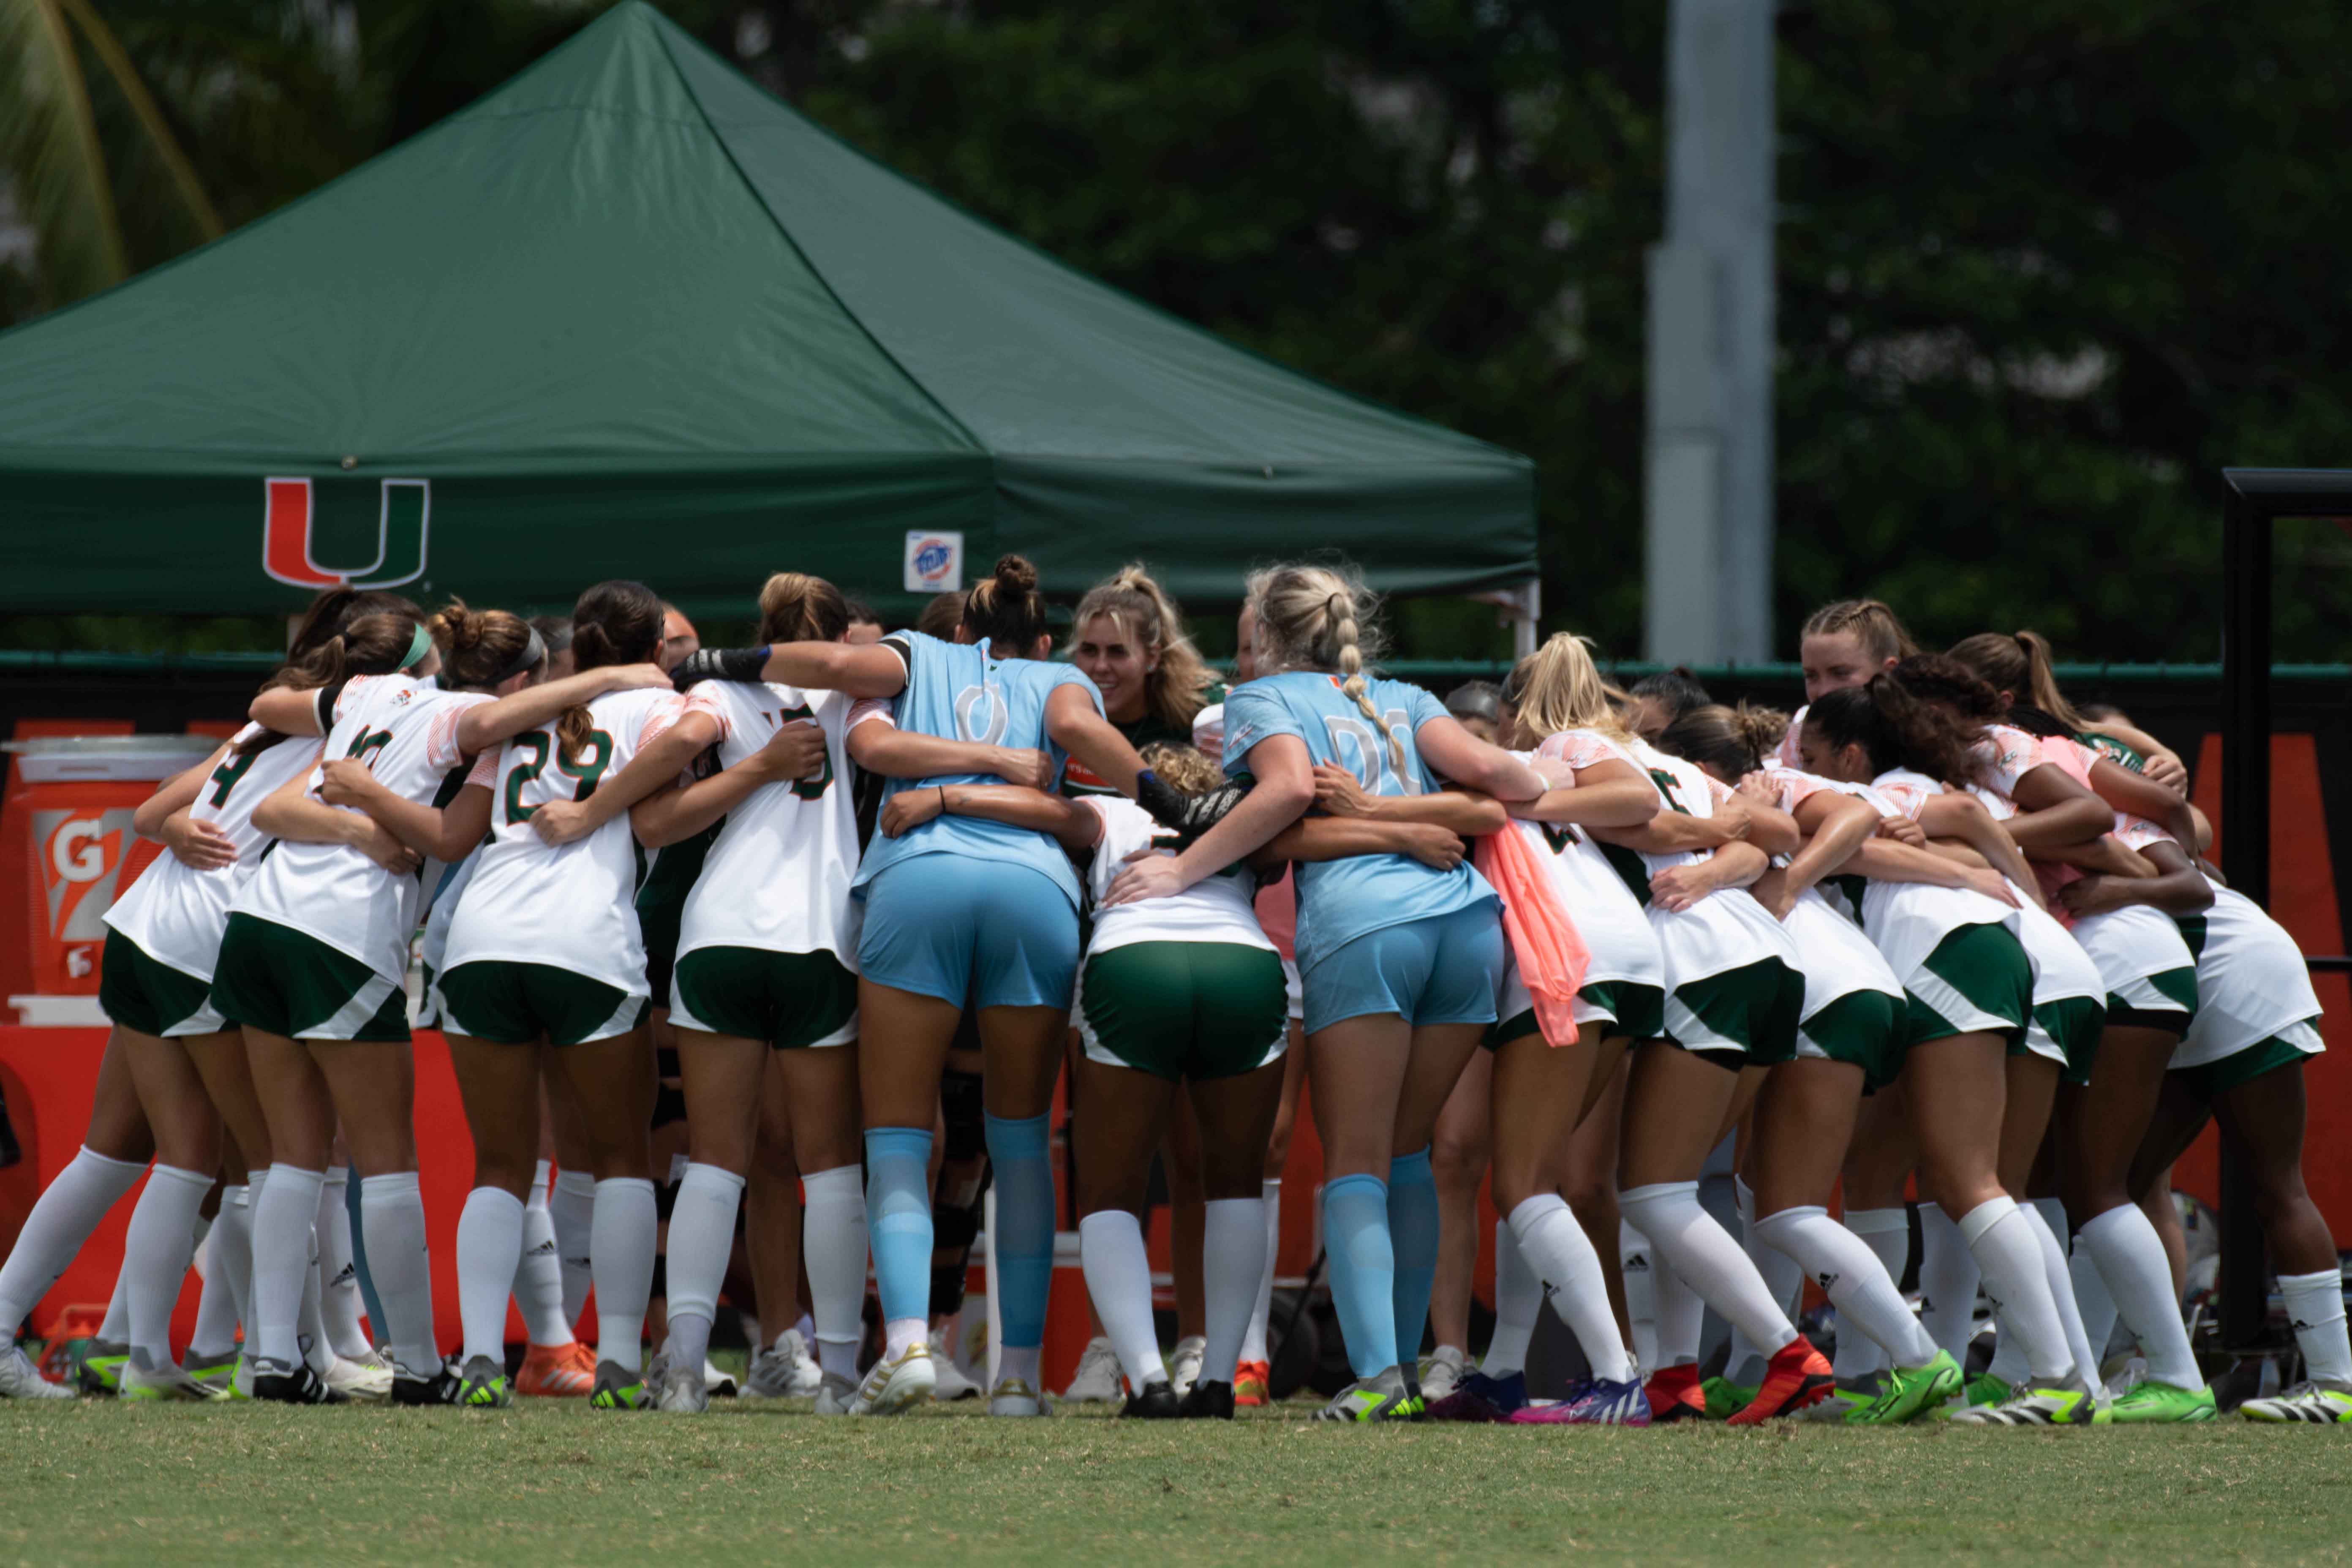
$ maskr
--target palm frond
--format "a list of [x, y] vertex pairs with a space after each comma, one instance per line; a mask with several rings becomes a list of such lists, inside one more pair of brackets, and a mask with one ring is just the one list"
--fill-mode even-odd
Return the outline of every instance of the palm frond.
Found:
[[173, 187], [207, 240], [224, 233], [223, 225], [192, 164], [120, 41], [87, 0], [56, 0], [75, 23], [133, 111], [141, 126], [169, 174]]
[[129, 272], [124, 244], [81, 62], [58, 0], [0, 0], [0, 157], [13, 184], [16, 205], [36, 231], [46, 290], [59, 300], [76, 298], [118, 282]]

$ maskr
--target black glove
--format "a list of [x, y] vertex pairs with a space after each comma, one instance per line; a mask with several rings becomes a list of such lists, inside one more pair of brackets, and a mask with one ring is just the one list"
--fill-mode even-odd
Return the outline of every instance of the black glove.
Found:
[[674, 688], [683, 693], [700, 681], [712, 679], [743, 683], [761, 682], [771, 650], [767, 645], [738, 649], [701, 649], [687, 657], [671, 671]]

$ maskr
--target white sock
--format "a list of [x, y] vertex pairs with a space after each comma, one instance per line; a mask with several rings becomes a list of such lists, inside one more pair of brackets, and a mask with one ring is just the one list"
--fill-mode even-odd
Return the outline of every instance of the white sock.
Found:
[[1657, 1183], [1620, 1193], [1621, 1212], [1651, 1240], [1654, 1265], [1663, 1260], [1683, 1282], [1769, 1354], [1791, 1343], [1799, 1336], [1741, 1247], [1698, 1204], [1696, 1182]]
[[[1538, 1194], [1515, 1206], [1507, 1221], [1514, 1249], [1556, 1311], [1576, 1337], [1595, 1379], [1622, 1383], [1632, 1377], [1633, 1369], [1612, 1310], [1598, 1254], [1574, 1215], [1558, 1194]], [[1498, 1298], [1502, 1292], [1498, 1260]]]
[[1108, 1209], [1083, 1215], [1080, 1222], [1081, 1262], [1088, 1291], [1107, 1337], [1111, 1341], [1131, 1389], [1139, 1393], [1149, 1383], [1166, 1379], [1151, 1306], [1150, 1268], [1138, 1217], [1123, 1209]]
[[515, 1302], [525, 1322], [528, 1338], [533, 1346], [563, 1347], [574, 1342], [570, 1324], [564, 1314], [562, 1272], [548, 1202], [551, 1170], [549, 1163], [541, 1161], [524, 1203], [520, 1256], [512, 1288]]
[[[1785, 1317], [1794, 1321], [1802, 1296], [1805, 1270], [1783, 1251], [1767, 1244], [1759, 1234], [1754, 1192], [1742, 1178], [1734, 1174], [1735, 1198], [1742, 1247]], [[1733, 1327], [1724, 1376], [1732, 1384], [1753, 1387], [1766, 1375], [1768, 1354], [1753, 1343], [1743, 1330]]]
[[1919, 1321], [1937, 1345], [1965, 1365], [1968, 1347], [1974, 1327], [1974, 1309], [1979, 1283], [1979, 1268], [1956, 1221], [1933, 1202], [1917, 1205], [1921, 1236]]
[[562, 1278], [563, 1310], [567, 1324], [579, 1323], [593, 1283], [591, 1248], [596, 1182], [587, 1171], [559, 1170], [549, 1198], [549, 1211], [557, 1243]]
[[2093, 1217], [2079, 1228], [2122, 1318], [2139, 1342], [2151, 1379], [2188, 1390], [2204, 1386], [2188, 1340], [2162, 1242], [2145, 1212], [2128, 1202]]
[[99, 1154], [84, 1146], [43, 1189], [0, 1270], [0, 1335], [13, 1336], [22, 1321], [67, 1269], [100, 1220], [144, 1173], [147, 1166]]
[[867, 1274], [868, 1226], [863, 1167], [856, 1163], [803, 1175], [803, 1205], [802, 1226], [803, 1258], [812, 1295], [809, 1337], [823, 1372], [856, 1381], [857, 1356], [864, 1334], [863, 1309]]
[[2077, 1306], [2084, 1323], [2087, 1342], [2102, 1367], [2116, 1331], [2118, 1317], [2116, 1307], [2082, 1233], [2077, 1229], [2072, 1239], [2069, 1256], [2069, 1270]]
[[298, 1342], [307, 1363], [323, 1378], [333, 1365], [333, 1352], [330, 1345], [322, 1307], [322, 1282], [319, 1246], [314, 1221], [308, 1247], [309, 1254], [298, 1318]]
[[1497, 1222], [1496, 1232], [1496, 1323], [1479, 1371], [1489, 1378], [1504, 1378], [1522, 1372], [1542, 1303], [1542, 1283], [1523, 1253], [1507, 1217]]
[[598, 1360], [613, 1362], [626, 1373], [641, 1371], [641, 1344], [650, 1299], [658, 1226], [657, 1205], [653, 1183], [645, 1178], [611, 1178], [595, 1183], [591, 1248], [594, 1292], [598, 1305]]
[[2305, 1362], [2305, 1376], [2312, 1381], [2343, 1385], [2352, 1382], [2352, 1343], [2348, 1343], [2341, 1271], [2336, 1268], [2304, 1275], [2278, 1277], [2286, 1313]]
[[362, 1324], [363, 1300], [358, 1285], [348, 1205], [348, 1167], [330, 1166], [326, 1172], [316, 1220], [322, 1290], [321, 1306], [330, 1347], [335, 1355], [353, 1361], [364, 1360], [373, 1349]]
[[894, 1360], [914, 1344], [928, 1343], [929, 1326], [927, 1318], [917, 1317], [885, 1321], [884, 1360]]
[[1205, 1206], [1203, 1288], [1207, 1332], [1200, 1379], [1232, 1384], [1265, 1268], [1261, 1251], [1266, 1234], [1263, 1197], [1209, 1200]]
[[97, 1338], [127, 1345], [129, 1335], [128, 1293], [129, 1282], [127, 1275], [119, 1268], [109, 1302]]
[[1844, 1226], [1829, 1218], [1824, 1207], [1806, 1205], [1781, 1210], [1759, 1221], [1756, 1229], [1766, 1244], [1786, 1255], [1818, 1283], [1838, 1310], [1841, 1338], [1848, 1322], [1879, 1342], [1897, 1366], [1919, 1368], [1935, 1358], [1936, 1346], [1920, 1326], [1873, 1250]]
[[201, 1204], [211, 1184], [211, 1174], [160, 1163], [154, 1165], [131, 1215], [126, 1234], [121, 1279], [126, 1301], [129, 1342], [133, 1362], [146, 1371], [158, 1372], [172, 1363], [169, 1342], [170, 1320], [192, 1257], [194, 1228]]
[[456, 1235], [456, 1258], [464, 1359], [488, 1358], [504, 1367], [509, 1295], [521, 1252], [525, 1205], [503, 1188], [485, 1185], [471, 1189], [461, 1211]]
[[[1905, 1207], [1846, 1210], [1843, 1222], [1845, 1227], [1869, 1247], [1898, 1289], [1909, 1258], [1908, 1219]], [[1891, 1364], [1884, 1348], [1865, 1332], [1847, 1333], [1841, 1323], [1832, 1360], [1834, 1375], [1842, 1383], [1857, 1382]]]
[[707, 1356], [709, 1336], [732, 1248], [735, 1224], [747, 1178], [716, 1165], [689, 1163], [677, 1187], [667, 1233], [667, 1292], [671, 1356], [677, 1364], [699, 1367]]
[[2075, 1295], [2063, 1240], [2067, 1228], [2063, 1202], [2054, 1198], [2032, 1199], [2024, 1208], [2027, 1220], [2034, 1226], [2042, 1254], [2045, 1275], [2077, 1373], [2095, 1392], [2100, 1385], [2100, 1360], [2092, 1348]]
[[2036, 1230], [2012, 1200], [2004, 1195], [1986, 1201], [1961, 1217], [1958, 1226], [1979, 1268], [1982, 1285], [2004, 1331], [2015, 1332], [2033, 1380], [2063, 1380], [2071, 1373], [2073, 1359], [2052, 1295]]
[[1040, 1388], [1041, 1346], [1016, 1347], [1000, 1346], [998, 1355], [998, 1377], [1000, 1382], [1016, 1379], [1027, 1384], [1033, 1391]]
[[290, 1370], [303, 1360], [299, 1340], [300, 1305], [322, 1173], [279, 1163], [268, 1168], [253, 1216], [253, 1284], [247, 1325], [247, 1353]]
[[[416, 1172], [363, 1176], [361, 1201], [362, 1237], [372, 1283], [387, 1321], [379, 1326], [396, 1361], [409, 1373], [430, 1378], [443, 1366], [436, 1328], [425, 1221]], [[511, 1268], [500, 1280], [502, 1298], [505, 1280], [511, 1278]]]
[[218, 1215], [205, 1246], [205, 1280], [188, 1353], [192, 1356], [219, 1356], [235, 1349], [237, 1325], [244, 1317], [243, 1299], [251, 1279], [251, 1217], [247, 1188], [242, 1184], [224, 1188]]
[[1264, 1363], [1270, 1360], [1267, 1336], [1280, 1226], [1280, 1179], [1270, 1179], [1262, 1182], [1265, 1233], [1265, 1255], [1255, 1303], [1239, 1356], [1240, 1361]]
[[[1633, 1342], [1632, 1348], [1642, 1368], [1650, 1371], [1670, 1363], [1662, 1357], [1656, 1271], [1647, 1238], [1621, 1217], [1619, 1240], [1621, 1274]], [[1693, 1336], [1695, 1360], [1696, 1330]]]

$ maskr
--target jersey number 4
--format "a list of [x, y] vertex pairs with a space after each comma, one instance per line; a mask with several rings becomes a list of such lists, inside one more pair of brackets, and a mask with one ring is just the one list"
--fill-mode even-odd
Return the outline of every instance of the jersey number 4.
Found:
[[[513, 738], [516, 750], [530, 755], [508, 774], [504, 793], [504, 820], [509, 826], [527, 821], [537, 807], [522, 805], [521, 795], [525, 785], [540, 777], [547, 767], [554, 744], [546, 731], [529, 731]], [[600, 730], [590, 731], [576, 760], [554, 756], [559, 771], [575, 780], [572, 799], [584, 802], [593, 793], [610, 763], [613, 748], [612, 737]]]
[[211, 773], [208, 783], [214, 787], [209, 805], [214, 810], [222, 807], [230, 792], [250, 769], [257, 752], [233, 752]]

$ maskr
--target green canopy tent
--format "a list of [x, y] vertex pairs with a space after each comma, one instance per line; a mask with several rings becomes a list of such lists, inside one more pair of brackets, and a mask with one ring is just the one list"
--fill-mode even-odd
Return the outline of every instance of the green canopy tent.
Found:
[[0, 335], [0, 609], [239, 614], [292, 606], [320, 584], [349, 580], [520, 606], [565, 603], [576, 586], [607, 576], [641, 576], [694, 613], [741, 613], [763, 574], [790, 566], [877, 596], [924, 592], [1015, 548], [1037, 560], [1051, 591], [1072, 593], [1132, 558], [1148, 559], [1181, 597], [1230, 601], [1249, 564], [1307, 550], [1344, 550], [1383, 591], [1417, 594], [1525, 590], [1536, 574], [1534, 471], [1526, 458], [1353, 397], [1271, 363], [1069, 269], [869, 160], [757, 88], [646, 5], [630, 0], [486, 99], [295, 204], [114, 290]]

